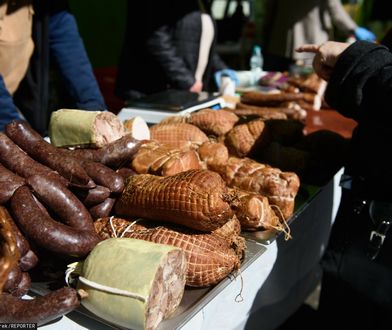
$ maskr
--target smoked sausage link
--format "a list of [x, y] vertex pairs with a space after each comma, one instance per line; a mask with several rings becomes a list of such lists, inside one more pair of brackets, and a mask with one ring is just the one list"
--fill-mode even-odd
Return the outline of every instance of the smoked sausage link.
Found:
[[87, 174], [83, 168], [79, 160], [72, 157], [69, 157], [58, 151], [58, 149], [43, 139], [26, 121], [19, 120], [12, 122], [5, 127], [5, 131], [8, 137], [34, 159], [56, 171], [72, 183], [71, 184], [89, 189], [94, 187], [95, 183], [93, 181]]
[[15, 190], [24, 184], [24, 179], [19, 176], [6, 168], [0, 163], [0, 205], [5, 204], [11, 197]]
[[111, 192], [108, 188], [98, 185], [96, 187], [88, 190], [73, 188], [72, 191], [85, 206], [90, 207], [98, 204], [102, 202], [107, 198], [109, 197]]
[[40, 175], [33, 175], [28, 178], [27, 182], [37, 197], [42, 202], [58, 215], [62, 222], [76, 229], [87, 230], [94, 231], [93, 220], [89, 212], [80, 200], [66, 187], [54, 180]]
[[132, 158], [137, 152], [142, 144], [146, 142], [146, 140], [138, 140], [133, 138], [131, 134], [126, 134], [121, 138], [106, 145], [101, 148], [97, 149], [84, 149], [66, 150], [75, 157], [102, 163], [107, 166], [112, 168], [117, 169], [131, 162]]
[[30, 300], [24, 300], [5, 293], [0, 294], [0, 322], [7, 323], [36, 323], [40, 325], [44, 324], [72, 311], [78, 307], [79, 307], [80, 303], [76, 290], [72, 288], [66, 287], [52, 292], [47, 295]]
[[93, 230], [84, 230], [67, 226], [52, 219], [48, 213], [44, 211], [45, 209], [35, 197], [27, 186], [22, 186], [16, 190], [11, 199], [11, 208], [16, 222], [23, 232], [28, 237], [37, 244], [49, 250], [60, 254], [81, 257], [86, 256], [95, 246], [101, 240]]
[[125, 186], [123, 177], [112, 169], [101, 163], [89, 161], [85, 160], [87, 161], [83, 161], [83, 166], [88, 174], [96, 183], [108, 188], [112, 193], [121, 193]]
[[28, 177], [35, 174], [41, 174], [58, 180], [67, 186], [68, 181], [57, 173], [49, 168], [34, 160], [29, 156], [4, 134], [0, 132], [0, 155], [1, 163], [8, 169], [24, 178]]

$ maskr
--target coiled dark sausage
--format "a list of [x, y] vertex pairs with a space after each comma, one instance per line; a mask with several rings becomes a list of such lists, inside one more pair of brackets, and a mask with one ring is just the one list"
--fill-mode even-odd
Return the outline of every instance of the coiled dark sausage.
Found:
[[108, 217], [110, 214], [111, 210], [112, 210], [115, 203], [116, 199], [112, 198], [107, 198], [106, 200], [99, 204], [90, 208], [89, 211], [94, 220], [99, 219], [97, 218]]
[[26, 180], [28, 185], [31, 187], [37, 197], [54, 212], [62, 221], [64, 223], [74, 228], [84, 230], [93, 230], [93, 220], [89, 212], [80, 200], [66, 187], [55, 181], [40, 175], [33, 175]]
[[25, 182], [23, 178], [17, 175], [0, 164], [0, 205], [5, 204], [11, 197], [15, 190], [24, 184], [25, 184]]
[[95, 161], [116, 169], [128, 163], [130, 163], [133, 156], [139, 149], [142, 144], [146, 142], [145, 140], [138, 140], [132, 137], [130, 133], [121, 138], [98, 149], [83, 149], [67, 150], [75, 157]]
[[108, 188], [98, 185], [96, 187], [91, 189], [85, 190], [83, 189], [73, 188], [72, 191], [79, 199], [85, 206], [90, 207], [99, 204], [109, 197], [111, 192]]
[[124, 188], [124, 180], [122, 176], [107, 166], [100, 163], [85, 160], [82, 164], [84, 168], [88, 174], [96, 183], [108, 188], [112, 193], [121, 193]]
[[65, 287], [52, 292], [50, 294], [30, 300], [23, 300], [6, 293], [0, 294], [0, 322], [5, 322], [12, 323], [16, 322], [21, 323], [36, 323], [40, 325], [44, 324], [70, 312], [80, 306], [80, 301], [76, 290], [68, 287]]
[[20, 121], [13, 121], [5, 127], [5, 132], [9, 138], [34, 159], [56, 171], [68, 180], [69, 180], [71, 184], [89, 189], [94, 187], [96, 185], [93, 181], [87, 174], [83, 168], [79, 160], [72, 157], [69, 157], [58, 151], [59, 150], [43, 139], [39, 133], [32, 129], [30, 125], [25, 121], [18, 120]]
[[40, 204], [27, 186], [22, 186], [16, 190], [11, 199], [11, 207], [17, 223], [26, 236], [32, 240], [37, 244], [51, 251], [65, 255], [69, 255], [81, 257], [86, 256], [95, 246], [101, 240], [94, 231], [77, 229], [63, 224], [53, 220]]
[[45, 176], [53, 178], [58, 180], [65, 185], [67, 185], [68, 181], [57, 173], [49, 168], [32, 159], [10, 139], [4, 134], [0, 132], [0, 158], [3, 165], [13, 172], [19, 175], [24, 178], [27, 178], [32, 175], [37, 174], [41, 174]]

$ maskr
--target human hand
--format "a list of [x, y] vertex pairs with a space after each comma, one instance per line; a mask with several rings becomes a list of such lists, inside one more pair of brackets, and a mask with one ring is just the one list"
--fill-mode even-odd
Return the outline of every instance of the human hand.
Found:
[[301, 46], [296, 49], [297, 52], [308, 52], [316, 54], [313, 60], [313, 67], [315, 71], [321, 78], [328, 81], [332, 73], [334, 67], [341, 53], [351, 44], [338, 42], [329, 41], [320, 45], [310, 44], [306, 44]]
[[239, 84], [239, 80], [236, 71], [231, 69], [225, 69], [217, 71], [214, 74], [215, 81], [218, 88], [219, 90], [221, 86], [221, 78], [222, 76], [226, 76], [230, 77], [230, 79], [234, 81], [235, 85], [238, 86]]
[[357, 27], [355, 31], [354, 30], [354, 34], [357, 40], [361, 40], [373, 42], [376, 40], [376, 35], [375, 37], [374, 33], [367, 29], [362, 27]]
[[203, 83], [199, 80], [196, 80], [194, 84], [191, 86], [190, 91], [190, 92], [194, 92], [197, 93], [201, 92], [203, 87]]

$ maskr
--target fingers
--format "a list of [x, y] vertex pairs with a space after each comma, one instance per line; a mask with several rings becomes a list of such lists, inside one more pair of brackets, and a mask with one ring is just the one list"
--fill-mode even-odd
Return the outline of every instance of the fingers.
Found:
[[320, 45], [312, 44], [306, 44], [302, 45], [297, 48], [296, 47], [296, 51], [301, 53], [302, 52], [306, 52], [317, 53], [319, 51]]

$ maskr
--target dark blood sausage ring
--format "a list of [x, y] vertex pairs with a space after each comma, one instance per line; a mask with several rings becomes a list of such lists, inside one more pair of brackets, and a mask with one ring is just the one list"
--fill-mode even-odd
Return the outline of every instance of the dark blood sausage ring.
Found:
[[44, 324], [70, 312], [80, 306], [80, 302], [76, 289], [65, 287], [52, 292], [45, 296], [37, 297], [31, 300], [23, 300], [9, 294], [4, 293], [0, 294], [0, 322], [5, 323], [36, 323], [40, 325]]
[[116, 199], [112, 198], [107, 198], [106, 200], [101, 203], [90, 208], [89, 211], [92, 216], [94, 220], [105, 217], [108, 217], [115, 203]]
[[95, 246], [101, 240], [93, 230], [84, 230], [67, 226], [52, 219], [40, 202], [35, 198], [33, 194], [27, 186], [22, 186], [16, 190], [11, 199], [11, 208], [14, 215], [14, 219], [25, 235], [39, 245], [49, 250], [60, 254], [81, 257], [86, 256]]
[[85, 160], [82, 163], [84, 168], [90, 177], [98, 184], [108, 188], [112, 193], [121, 193], [124, 188], [124, 180], [122, 176], [110, 168], [105, 165], [101, 163]]
[[7, 203], [16, 189], [25, 184], [25, 183], [24, 179], [6, 168], [4, 166], [0, 164], [0, 205]]
[[76, 229], [87, 230], [93, 231], [94, 229], [92, 217], [84, 205], [69, 189], [56, 181], [40, 175], [34, 175], [29, 177], [26, 181], [40, 201], [50, 208], [62, 221], [64, 223]]
[[146, 142], [146, 140], [138, 140], [132, 137], [130, 133], [121, 138], [110, 143], [98, 149], [83, 149], [67, 150], [70, 154], [77, 158], [81, 158], [94, 161], [99, 162], [107, 166], [112, 168], [117, 169], [126, 164], [130, 162], [134, 154], [136, 154], [142, 144]]
[[4, 128], [7, 136], [22, 149], [34, 159], [56, 171], [69, 181], [73, 185], [89, 189], [95, 186], [94, 182], [87, 174], [79, 160], [72, 157], [69, 157], [58, 151], [58, 149], [43, 139], [39, 133], [32, 129], [30, 125], [25, 121], [20, 120], [18, 121], [13, 121]]
[[3, 165], [10, 170], [24, 178], [28, 178], [30, 176], [35, 174], [39, 174], [56, 179], [65, 185], [67, 185], [68, 181], [57, 173], [49, 168], [34, 160], [30, 157], [21, 149], [9, 138], [4, 134], [0, 132], [0, 158]]
[[109, 197], [111, 192], [110, 191], [107, 187], [102, 187], [104, 186], [97, 185], [96, 187], [88, 190], [80, 189], [76, 188], [72, 189], [72, 191], [82, 202], [85, 206], [90, 207], [99, 204]]

